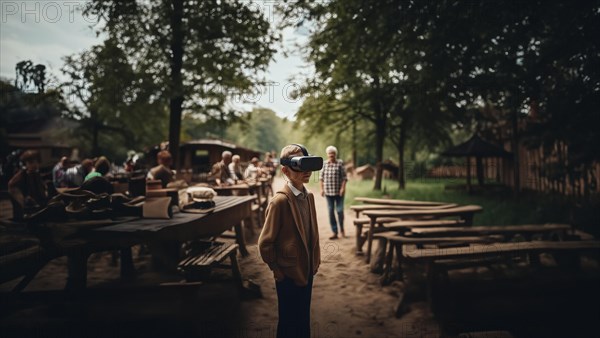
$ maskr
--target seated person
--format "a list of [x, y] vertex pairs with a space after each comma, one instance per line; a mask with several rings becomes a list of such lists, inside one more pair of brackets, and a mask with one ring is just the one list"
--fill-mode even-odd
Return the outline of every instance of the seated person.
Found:
[[262, 167], [263, 175], [266, 176], [274, 176], [275, 174], [275, 169], [276, 171], [275, 165], [272, 160], [272, 156], [270, 152], [266, 152], [265, 155], [265, 159]]
[[259, 159], [257, 157], [253, 157], [250, 162], [244, 173], [244, 178], [248, 180], [255, 180], [260, 177], [261, 171], [259, 167], [258, 168], [259, 163]]
[[93, 170], [94, 166], [92, 159], [84, 159], [81, 163], [67, 169], [65, 177], [65, 180], [68, 187], [78, 187], [82, 185], [86, 176]]
[[102, 177], [106, 176], [109, 172], [111, 168], [111, 165], [109, 161], [106, 157], [102, 156], [95, 162], [95, 163], [92, 171], [85, 176], [84, 182], [91, 179], [91, 178], [98, 177]]
[[224, 186], [231, 185], [235, 183], [234, 179], [231, 177], [230, 172], [228, 167], [232, 160], [232, 153], [229, 151], [223, 151], [222, 156], [222, 160], [214, 165], [213, 166], [213, 170], [212, 174], [215, 178], [216, 184], [220, 186]]
[[22, 218], [24, 213], [30, 211], [35, 211], [47, 205], [47, 190], [39, 172], [39, 155], [36, 151], [30, 150], [26, 150], [20, 157], [23, 166], [11, 179], [8, 184], [8, 191], [13, 200], [14, 218], [18, 220]]
[[241, 160], [239, 155], [233, 155], [232, 157], [232, 161], [228, 166], [230, 174], [231, 177], [235, 180], [243, 180], [244, 176], [243, 178], [241, 163]]
[[63, 156], [57, 164], [53, 167], [52, 172], [52, 176], [53, 184], [55, 188], [63, 188], [67, 187], [66, 177], [66, 172], [68, 168], [69, 163], [67, 157]]
[[111, 194], [115, 191], [108, 177], [111, 166], [109, 161], [106, 157], [102, 156], [95, 163], [93, 171], [86, 175], [85, 179], [82, 185], [81, 184], [81, 189], [90, 191], [97, 194], [106, 193]]
[[166, 188], [169, 183], [174, 181], [174, 174], [170, 167], [172, 164], [172, 156], [168, 150], [162, 150], [157, 155], [157, 159], [158, 165], [150, 170], [147, 175], [147, 180], [160, 180], [163, 188]]

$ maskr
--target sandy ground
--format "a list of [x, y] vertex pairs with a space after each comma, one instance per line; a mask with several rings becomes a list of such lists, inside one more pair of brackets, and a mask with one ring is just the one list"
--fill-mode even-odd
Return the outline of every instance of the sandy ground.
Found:
[[[262, 297], [245, 297], [234, 284], [229, 271], [213, 273], [211, 282], [200, 285], [181, 285], [182, 276], [175, 273], [158, 272], [153, 268], [149, 252], [139, 246], [133, 247], [133, 257], [137, 274], [134, 280], [121, 282], [118, 257], [109, 252], [94, 254], [88, 260], [88, 290], [83, 296], [63, 293], [67, 275], [67, 260], [63, 257], [49, 262], [18, 298], [5, 297], [18, 280], [0, 285], [0, 337], [178, 337], [229, 337], [242, 338], [275, 337], [277, 321], [277, 302], [273, 275], [259, 257], [256, 243], [260, 229], [256, 229], [254, 237], [247, 239], [249, 255], [245, 257], [238, 256], [243, 277], [260, 286]], [[394, 308], [403, 291], [403, 285], [399, 281], [383, 288], [379, 282], [380, 275], [371, 273], [363, 257], [355, 255], [353, 214], [347, 210], [345, 226], [347, 238], [331, 240], [325, 199], [316, 192], [316, 202], [322, 257], [322, 264], [314, 282], [312, 305], [312, 337], [433, 337], [448, 336], [433, 317], [425, 301], [412, 301], [407, 312], [400, 318], [395, 317]], [[482, 307], [470, 310], [470, 315], [481, 310], [505, 310], [520, 322], [521, 327], [510, 331], [518, 337], [598, 337], [597, 318], [598, 290], [594, 283], [585, 287], [577, 283], [576, 290], [572, 287], [555, 296], [554, 288], [546, 298], [528, 297], [540, 310], [539, 314], [520, 311], [520, 306], [510, 302], [521, 301], [521, 295], [507, 294], [512, 298], [484, 298]], [[1, 219], [10, 212], [10, 203], [0, 202]], [[425, 281], [412, 274], [413, 285], [423, 286]], [[278, 177], [273, 184], [276, 191], [285, 183]], [[500, 321], [496, 327], [514, 327], [513, 323]], [[589, 299], [586, 309], [578, 302]], [[489, 333], [485, 337], [500, 337]], [[593, 260], [595, 271], [599, 265]], [[474, 291], [468, 288], [467, 295]], [[564, 331], [555, 331], [558, 326]]]
[[[88, 260], [88, 291], [84, 294], [68, 294], [63, 291], [67, 275], [67, 260], [64, 256], [48, 263], [17, 299], [8, 297], [8, 292], [19, 280], [0, 285], [0, 337], [145, 337], [237, 337], [242, 338], [275, 337], [277, 325], [277, 297], [272, 273], [261, 260], [256, 245], [260, 229], [256, 229], [254, 237], [247, 234], [249, 256], [238, 255], [242, 276], [260, 286], [262, 298], [241, 294], [232, 279], [230, 271], [212, 273], [211, 282], [200, 285], [181, 284], [183, 277], [176, 273], [157, 272], [153, 267], [150, 254], [139, 246], [132, 248], [137, 277], [129, 282], [120, 281], [118, 257], [109, 252], [94, 254]], [[352, 222], [354, 215], [347, 208], [345, 225], [347, 237], [334, 240], [327, 239], [331, 236], [325, 199], [316, 192], [315, 197], [319, 227], [322, 263], [314, 282], [311, 314], [313, 337], [437, 337], [445, 336], [425, 301], [411, 302], [407, 313], [400, 318], [395, 318], [394, 307], [403, 293], [403, 284], [397, 281], [386, 287], [380, 285], [380, 275], [371, 273], [363, 256], [355, 256], [355, 230]], [[538, 307], [546, 312], [529, 324], [535, 314], [524, 313], [525, 327], [512, 332], [517, 337], [598, 337], [597, 318], [589, 318], [598, 314], [597, 307], [577, 312], [576, 318], [567, 319], [559, 316], [555, 323], [545, 315], [555, 313], [571, 313], [578, 301], [599, 293], [593, 284], [586, 289], [578, 285], [583, 290], [575, 296], [570, 288], [567, 299], [575, 300], [571, 303], [547, 298], [534, 300]], [[280, 177], [274, 181], [274, 190], [279, 190], [285, 182]], [[486, 307], [502, 304], [503, 298], [484, 303]], [[503, 334], [489, 332], [479, 336], [492, 337], [507, 337]], [[3, 217], [11, 206], [0, 203]], [[516, 310], [512, 304], [503, 304], [502, 309]], [[562, 327], [567, 331], [555, 331], [554, 324]], [[581, 327], [578, 334], [572, 334], [571, 329]], [[579, 313], [589, 314], [582, 318]], [[510, 324], [501, 322], [500, 327]]]
[[[411, 311], [398, 320], [394, 315], [394, 306], [398, 300], [401, 287], [398, 283], [383, 288], [379, 282], [379, 275], [369, 272], [369, 266], [365, 263], [364, 258], [355, 255], [353, 213], [346, 207], [345, 224], [346, 239], [328, 240], [332, 233], [329, 226], [326, 200], [315, 190], [315, 196], [321, 248], [322, 262], [314, 281], [311, 316], [313, 337], [438, 337], [440, 333], [437, 325], [424, 302], [411, 304]], [[264, 299], [242, 302], [242, 328], [248, 330], [248, 337], [271, 337], [271, 332], [275, 332], [277, 321], [277, 300], [273, 276], [267, 266], [261, 261], [255, 244], [249, 247], [251, 255], [241, 260], [244, 277], [251, 279], [260, 285]], [[284, 184], [283, 180], [277, 179], [274, 184], [275, 192]]]
[[[322, 263], [314, 282], [312, 309], [312, 337], [440, 337], [440, 331], [424, 302], [411, 304], [411, 311], [398, 320], [394, 315], [394, 307], [401, 291], [401, 284], [397, 282], [391, 286], [383, 287], [379, 284], [379, 275], [371, 273], [363, 257], [355, 256], [353, 216], [348, 209], [346, 213], [346, 238], [335, 240], [327, 239], [331, 234], [327, 216], [326, 199], [315, 193], [322, 257]], [[239, 257], [243, 278], [251, 280], [260, 286], [263, 297], [240, 301], [239, 323], [232, 323], [236, 328], [235, 336], [244, 337], [274, 337], [277, 321], [277, 302], [273, 276], [258, 254], [256, 243], [259, 231], [256, 231], [256, 236], [248, 239], [249, 257]], [[89, 258], [88, 285], [90, 289], [124, 286], [119, 281], [119, 268], [111, 253], [98, 253]], [[26, 288], [27, 292], [37, 291], [60, 290], [64, 287], [66, 278], [66, 257], [52, 260]], [[152, 270], [149, 255], [139, 251], [140, 247], [134, 247], [134, 263], [139, 276], [133, 284], [126, 286], [144, 285], [148, 286], [161, 282], [178, 281], [182, 277], [158, 275]], [[46, 312], [38, 314], [30, 311], [22, 315], [29, 320], [38, 316], [47, 316]], [[278, 177], [273, 184], [276, 192], [285, 182]], [[0, 285], [0, 291], [8, 291], [16, 281]]]

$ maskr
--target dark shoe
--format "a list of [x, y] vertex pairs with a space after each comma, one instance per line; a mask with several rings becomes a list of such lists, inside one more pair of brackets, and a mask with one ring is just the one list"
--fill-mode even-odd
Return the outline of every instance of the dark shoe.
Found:
[[330, 240], [333, 240], [338, 239], [338, 235], [336, 234], [332, 235], [334, 236], [329, 237]]

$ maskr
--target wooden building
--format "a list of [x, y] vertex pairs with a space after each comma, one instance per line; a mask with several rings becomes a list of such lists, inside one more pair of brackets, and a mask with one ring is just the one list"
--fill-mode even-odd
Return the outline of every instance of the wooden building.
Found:
[[356, 177], [361, 180], [370, 180], [374, 178], [376, 170], [375, 167], [369, 164], [367, 164], [356, 168], [354, 172]]
[[10, 124], [7, 129], [7, 139], [10, 151], [19, 150], [26, 150], [30, 149], [38, 151], [40, 155], [40, 167], [47, 168], [54, 166], [63, 156], [71, 157], [73, 147], [65, 141], [66, 137], [64, 135], [68, 130], [74, 128], [77, 123], [58, 117], [53, 118], [29, 120]]
[[249, 162], [254, 156], [262, 160], [261, 152], [242, 147], [235, 144], [219, 140], [211, 139], [203, 139], [199, 140], [194, 140], [180, 145], [180, 158], [179, 167], [183, 170], [190, 170], [194, 173], [207, 173], [211, 171], [211, 166], [221, 160], [222, 152], [227, 150], [232, 152], [235, 155], [239, 155], [242, 163]]

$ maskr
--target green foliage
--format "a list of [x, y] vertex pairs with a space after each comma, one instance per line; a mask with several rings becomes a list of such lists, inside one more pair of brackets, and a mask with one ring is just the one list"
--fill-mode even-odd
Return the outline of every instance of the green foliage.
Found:
[[274, 150], [278, 153], [284, 144], [285, 121], [277, 116], [275, 112], [269, 109], [259, 108], [253, 110], [244, 117], [244, 120], [231, 126], [227, 131], [227, 139], [235, 139], [237, 144], [242, 145], [246, 147], [264, 152]]
[[177, 150], [182, 114], [193, 114], [204, 118], [230, 122], [240, 113], [225, 104], [232, 95], [248, 92], [259, 82], [257, 72], [265, 69], [275, 51], [271, 45], [277, 38], [263, 14], [242, 0], [220, 1], [166, 0], [156, 1], [112, 1], [96, 0], [90, 2], [85, 11], [105, 19], [99, 30], [106, 33], [122, 49], [128, 60], [138, 70], [137, 78], [152, 84], [157, 97], [169, 100], [170, 118], [169, 138], [173, 148]]
[[408, 180], [406, 189], [402, 190], [395, 189], [396, 183], [390, 180], [384, 180], [383, 184], [388, 192], [386, 196], [380, 191], [371, 191], [372, 181], [350, 180], [347, 185], [347, 191], [346, 200], [348, 204], [361, 204], [353, 200], [357, 196], [381, 198], [379, 197], [413, 200], [455, 203], [463, 205], [472, 204], [483, 206], [483, 212], [476, 214], [473, 225], [509, 225], [555, 223], [570, 223], [569, 214], [570, 206], [562, 200], [554, 200], [550, 198], [541, 198], [537, 196], [523, 196], [520, 201], [512, 200], [510, 191], [491, 191], [471, 195], [462, 190], [446, 189], [456, 183], [464, 183], [464, 180], [439, 179], [420, 179], [416, 180]]
[[[531, 1], [523, 4], [512, 1], [477, 2], [440, 1], [376, 1], [342, 0], [323, 2], [300, 1], [295, 7], [283, 10], [285, 15], [311, 21], [312, 33], [306, 57], [315, 65], [315, 76], [306, 82], [304, 93], [308, 97], [298, 117], [313, 120], [317, 126], [322, 124], [343, 127], [343, 123], [357, 118], [372, 122], [376, 137], [373, 147], [378, 161], [382, 159], [384, 146], [381, 137], [396, 145], [401, 158], [406, 146], [414, 153], [425, 150], [433, 151], [449, 144], [451, 138], [478, 130], [491, 139], [512, 139], [514, 148], [521, 138], [519, 134], [528, 110], [536, 108], [535, 126], [523, 135], [529, 144], [553, 144], [558, 141], [569, 143], [571, 174], [597, 160], [600, 143], [598, 103], [600, 83], [598, 62], [600, 54], [595, 36], [600, 29], [600, 6], [598, 2]], [[343, 113], [336, 114], [340, 107]]]
[[29, 91], [33, 88], [35, 88], [37, 93], [44, 93], [45, 89], [46, 81], [46, 68], [43, 64], [38, 64], [34, 66], [32, 61], [26, 60], [17, 63], [16, 67], [16, 71], [15, 86], [19, 89], [23, 91]]
[[167, 103], [147, 77], [139, 75], [143, 70], [135, 67], [140, 65], [131, 64], [124, 52], [115, 41], [108, 39], [101, 45], [94, 46], [89, 50], [78, 55], [66, 57], [62, 71], [69, 79], [63, 83], [63, 90], [71, 100], [71, 106], [64, 116], [79, 122], [81, 126], [75, 133], [76, 138], [80, 140], [84, 149], [93, 156], [106, 155], [111, 159], [124, 158], [128, 150], [159, 143], [165, 139], [167, 127]]

